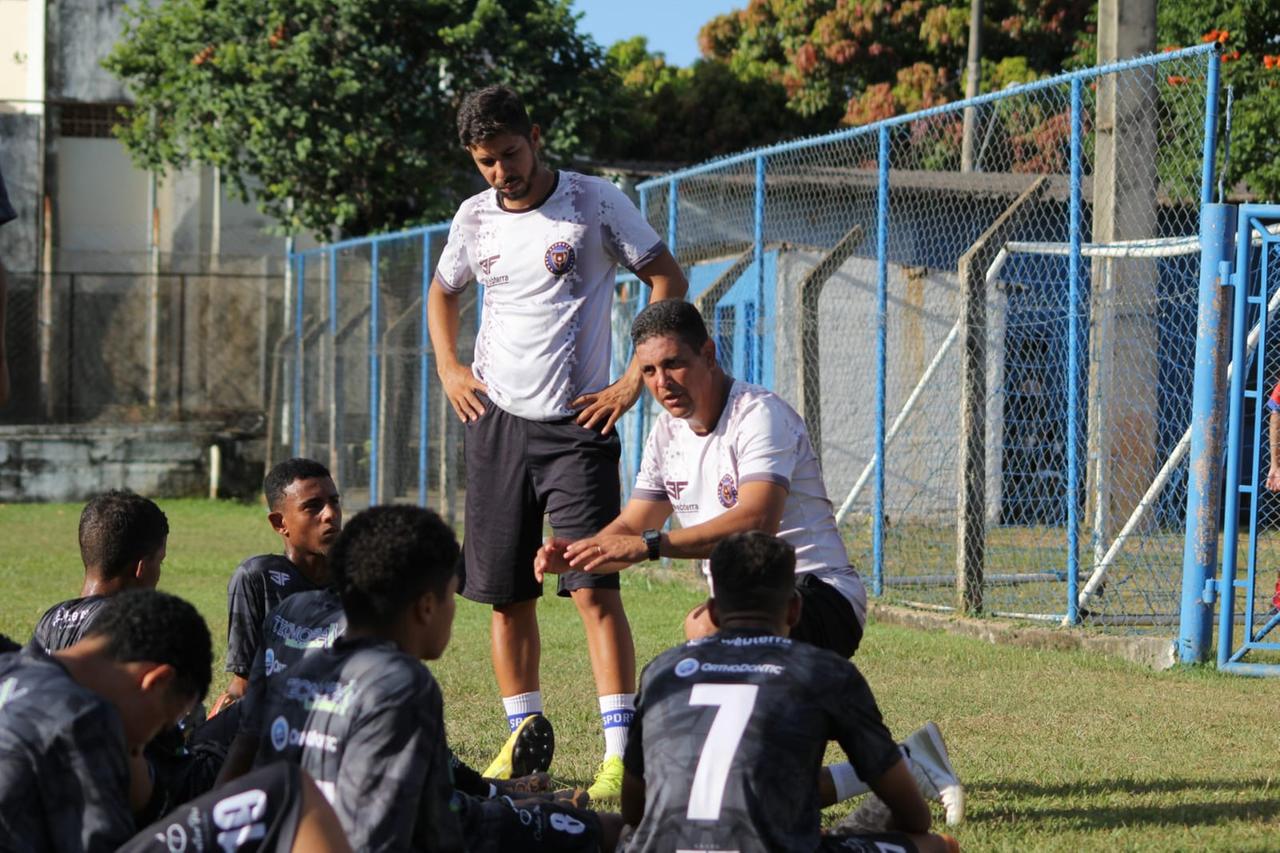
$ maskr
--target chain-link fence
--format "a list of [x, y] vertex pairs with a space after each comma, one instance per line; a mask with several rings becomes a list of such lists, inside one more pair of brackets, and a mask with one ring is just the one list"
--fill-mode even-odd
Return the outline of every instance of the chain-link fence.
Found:
[[[1198, 210], [1209, 191], [1203, 153], [1217, 136], [1205, 114], [1216, 89], [1216, 56], [1204, 46], [1079, 72], [856, 129], [727, 158], [639, 185], [645, 214], [676, 251], [735, 376], [771, 385], [805, 416], [853, 556], [880, 595], [930, 608], [963, 608], [1039, 619], [1114, 624], [1169, 624], [1177, 618], [1184, 529], [1186, 459], [1199, 268]], [[972, 163], [963, 163], [965, 112], [973, 123]]]
[[[1216, 99], [1216, 55], [1206, 46], [1079, 72], [879, 123], [714, 161], [639, 185], [641, 208], [683, 265], [726, 367], [734, 376], [774, 388], [804, 415], [853, 558], [879, 595], [917, 605], [1106, 624], [1169, 624], [1177, 615], [1196, 310], [1198, 208], [1209, 192], [1204, 153], [1217, 137], [1206, 107]], [[411, 499], [457, 514], [463, 473], [457, 422], [440, 392], [426, 332], [423, 300], [447, 224], [327, 247], [293, 257], [296, 291], [274, 442], [279, 450], [327, 458], [353, 503]], [[646, 396], [622, 425], [625, 484], [632, 482], [655, 406]], [[615, 370], [626, 362], [626, 331], [643, 289], [627, 279], [615, 299]], [[463, 311], [461, 353], [469, 352], [479, 316], [474, 301]], [[973, 163], [963, 163], [965, 112], [971, 114]]]
[[[379, 502], [410, 501], [434, 507], [452, 522], [461, 518], [465, 477], [461, 425], [439, 383], [427, 327], [426, 299], [432, 273], [448, 234], [448, 223], [383, 236], [328, 245], [293, 255], [291, 299], [286, 318], [288, 330], [275, 354], [282, 366], [272, 393], [270, 451], [274, 460], [295, 453], [324, 461], [340, 483], [346, 504], [356, 508]], [[630, 326], [641, 284], [627, 275], [617, 285], [614, 304], [614, 376], [625, 367]], [[462, 296], [458, 349], [464, 361], [473, 348], [484, 290], [477, 285]], [[634, 478], [635, 468], [624, 463], [624, 476]]]
[[282, 278], [255, 274], [150, 274], [130, 273], [14, 274], [9, 272], [5, 328], [12, 389], [10, 404], [0, 411], [0, 423], [17, 424], [159, 421], [189, 419], [212, 419], [235, 422], [252, 433], [267, 407], [272, 372], [271, 353], [282, 335]]

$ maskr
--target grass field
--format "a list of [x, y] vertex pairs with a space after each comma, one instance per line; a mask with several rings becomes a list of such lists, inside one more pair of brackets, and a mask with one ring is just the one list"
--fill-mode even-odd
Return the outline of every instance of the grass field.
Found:
[[[1274, 850], [1280, 848], [1280, 682], [1223, 677], [1208, 668], [1156, 673], [1104, 657], [993, 646], [963, 638], [872, 624], [857, 657], [894, 732], [902, 737], [926, 718], [938, 720], [969, 793], [969, 819], [955, 833], [966, 850]], [[223, 503], [171, 501], [162, 503], [173, 528], [160, 587], [193, 600], [207, 617], [220, 656], [226, 629], [225, 583], [234, 565], [246, 555], [276, 548], [260, 508]], [[0, 506], [1, 580], [0, 631], [23, 641], [46, 606], [78, 593], [81, 572], [75, 538], [79, 506]], [[576, 613], [568, 602], [549, 597], [542, 606], [544, 654], [543, 689], [560, 744], [553, 770], [565, 782], [589, 781], [602, 748], [593, 688]], [[488, 662], [487, 609], [461, 601], [452, 646], [432, 668], [444, 687], [450, 739], [462, 757], [482, 767], [503, 739], [505, 722]], [[677, 641], [683, 613], [702, 598], [698, 586], [686, 573], [672, 570], [624, 574], [626, 600], [642, 661]]]

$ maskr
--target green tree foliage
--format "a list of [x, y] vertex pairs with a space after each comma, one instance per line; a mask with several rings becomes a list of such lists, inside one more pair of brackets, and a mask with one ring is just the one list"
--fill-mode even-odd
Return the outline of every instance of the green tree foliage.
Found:
[[291, 230], [304, 229], [336, 235], [363, 234], [446, 218], [472, 185], [473, 171], [457, 141], [454, 118], [458, 101], [468, 89], [503, 82], [520, 92], [546, 133], [547, 152], [554, 160], [590, 148], [611, 114], [609, 73], [599, 46], [578, 32], [568, 0], [208, 0], [162, 0], [130, 6], [123, 38], [105, 64], [126, 83], [134, 99], [119, 136], [140, 166], [165, 170], [197, 163], [218, 165], [240, 196], [251, 194], [263, 211]]
[[624, 118], [594, 152], [601, 158], [689, 162], [699, 160], [830, 128], [831, 124], [820, 116], [799, 116], [787, 110], [787, 95], [782, 86], [769, 81], [740, 78], [724, 62], [698, 61], [686, 69], [668, 65], [661, 54], [649, 53], [644, 36], [615, 43], [608, 51], [608, 66], [620, 81], [621, 98], [617, 103]]
[[[834, 115], [842, 124], [860, 124], [954, 100], [963, 92], [961, 74], [967, 51], [969, 3], [951, 0], [751, 0], [747, 8], [714, 18], [699, 33], [703, 56], [726, 65], [741, 79], [769, 81], [785, 88], [788, 109], [801, 116]], [[984, 74], [983, 90], [1058, 70], [1074, 50], [1092, 3], [1079, 0], [989, 0], [984, 5], [984, 55], [1000, 58], [1001, 74]]]
[[[1280, 4], [1272, 0], [1160, 0], [1157, 9], [1157, 37], [1160, 48], [1167, 51], [1213, 41], [1219, 45], [1224, 106], [1226, 86], [1233, 87], [1232, 127], [1227, 185], [1233, 187], [1242, 183], [1258, 198], [1269, 201], [1280, 199], [1280, 158], [1276, 154], [1276, 133], [1280, 126]], [[1195, 141], [1197, 151], [1201, 107], [1196, 99], [1165, 99], [1170, 108], [1187, 114], [1171, 116], [1171, 123], [1183, 126], [1188, 139]], [[1094, 39], [1088, 38], [1082, 46], [1077, 59], [1079, 64], [1093, 64], [1097, 53]], [[1192, 85], [1203, 88], [1203, 80], [1191, 80], [1178, 76], [1169, 76], [1161, 82], [1170, 87]], [[1219, 145], [1220, 164], [1224, 151]]]

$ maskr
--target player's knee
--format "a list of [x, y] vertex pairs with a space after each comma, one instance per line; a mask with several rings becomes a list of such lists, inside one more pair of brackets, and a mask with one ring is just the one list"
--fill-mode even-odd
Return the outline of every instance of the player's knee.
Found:
[[710, 635], [716, 631], [716, 627], [710, 618], [709, 612], [706, 603], [699, 605], [689, 612], [685, 619], [684, 628], [686, 639], [690, 640], [697, 639]]
[[493, 605], [493, 616], [495, 620], [511, 623], [521, 623], [536, 618], [536, 612], [537, 598], [523, 601]]
[[576, 607], [582, 615], [600, 617], [622, 613], [622, 604], [620, 591], [615, 589], [584, 588], [571, 591], [570, 595]]

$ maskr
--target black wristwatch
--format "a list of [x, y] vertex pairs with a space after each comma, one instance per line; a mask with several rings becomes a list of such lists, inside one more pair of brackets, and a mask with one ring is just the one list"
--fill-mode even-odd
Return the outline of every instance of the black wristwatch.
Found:
[[641, 536], [647, 548], [647, 559], [651, 561], [659, 559], [660, 555], [661, 531], [654, 529], [649, 529], [642, 532]]

